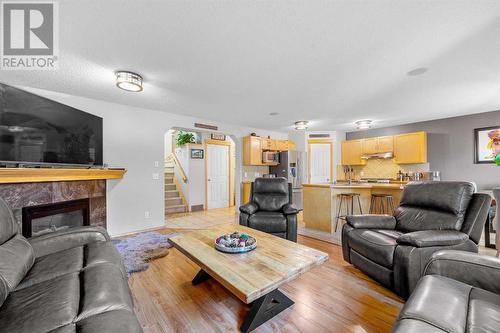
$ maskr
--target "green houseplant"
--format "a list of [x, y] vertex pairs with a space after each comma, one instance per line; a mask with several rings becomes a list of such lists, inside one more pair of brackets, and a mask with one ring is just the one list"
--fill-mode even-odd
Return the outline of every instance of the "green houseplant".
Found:
[[179, 146], [179, 147], [189, 143], [195, 143], [196, 141], [194, 133], [179, 131], [176, 136], [176, 145]]

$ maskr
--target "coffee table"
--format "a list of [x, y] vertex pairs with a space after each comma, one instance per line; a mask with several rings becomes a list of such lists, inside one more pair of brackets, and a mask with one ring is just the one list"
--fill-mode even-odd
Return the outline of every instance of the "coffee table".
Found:
[[[169, 239], [178, 250], [198, 265], [201, 269], [191, 282], [196, 285], [212, 278], [217, 281], [243, 302], [252, 305], [240, 329], [244, 333], [249, 332], [292, 305], [294, 302], [278, 290], [279, 286], [294, 279], [299, 275], [318, 265], [324, 263], [328, 258], [328, 254], [266, 233], [235, 224], [227, 224], [210, 229], [193, 231], [178, 235]], [[257, 242], [257, 248], [250, 252], [239, 254], [224, 253], [215, 249], [214, 242], [217, 237], [223, 234], [231, 233], [236, 231], [246, 233], [256, 238]]]

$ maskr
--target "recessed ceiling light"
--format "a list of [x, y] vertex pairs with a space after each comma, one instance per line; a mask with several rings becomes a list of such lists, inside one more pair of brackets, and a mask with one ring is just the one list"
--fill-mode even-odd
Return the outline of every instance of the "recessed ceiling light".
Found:
[[372, 120], [358, 120], [360, 121], [356, 121], [355, 124], [358, 130], [359, 129], [367, 129], [371, 128]]
[[277, 112], [272, 112], [268, 114], [271, 116], [275, 116], [280, 114]]
[[138, 74], [131, 72], [123, 71], [119, 71], [115, 73], [116, 77], [116, 86], [124, 90], [134, 92], [139, 92], [143, 90], [142, 84], [143, 80], [141, 76]]
[[408, 77], [409, 76], [416, 76], [421, 75], [427, 72], [428, 70], [428, 68], [422, 67], [411, 70], [412, 71], [407, 72]]
[[298, 121], [294, 123], [295, 125], [295, 129], [298, 130], [306, 130], [308, 127], [308, 123], [310, 122], [306, 121]]

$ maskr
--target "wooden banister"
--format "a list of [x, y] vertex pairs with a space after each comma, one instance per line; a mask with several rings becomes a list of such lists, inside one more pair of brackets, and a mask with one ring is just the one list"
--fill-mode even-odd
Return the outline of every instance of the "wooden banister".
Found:
[[168, 159], [171, 159], [178, 168], [182, 179], [184, 183], [187, 183], [188, 179], [188, 178], [184, 170], [177, 157], [175, 153], [171, 153], [168, 157]]

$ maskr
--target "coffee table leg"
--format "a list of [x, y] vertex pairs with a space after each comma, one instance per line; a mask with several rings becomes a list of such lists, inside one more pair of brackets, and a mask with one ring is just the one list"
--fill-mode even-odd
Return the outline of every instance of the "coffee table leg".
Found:
[[194, 278], [193, 277], [192, 284], [195, 285], [199, 284], [211, 278], [211, 276], [203, 270], [201, 268], [200, 270]]
[[277, 289], [252, 302], [251, 308], [240, 329], [244, 333], [250, 332], [259, 326], [295, 303]]

